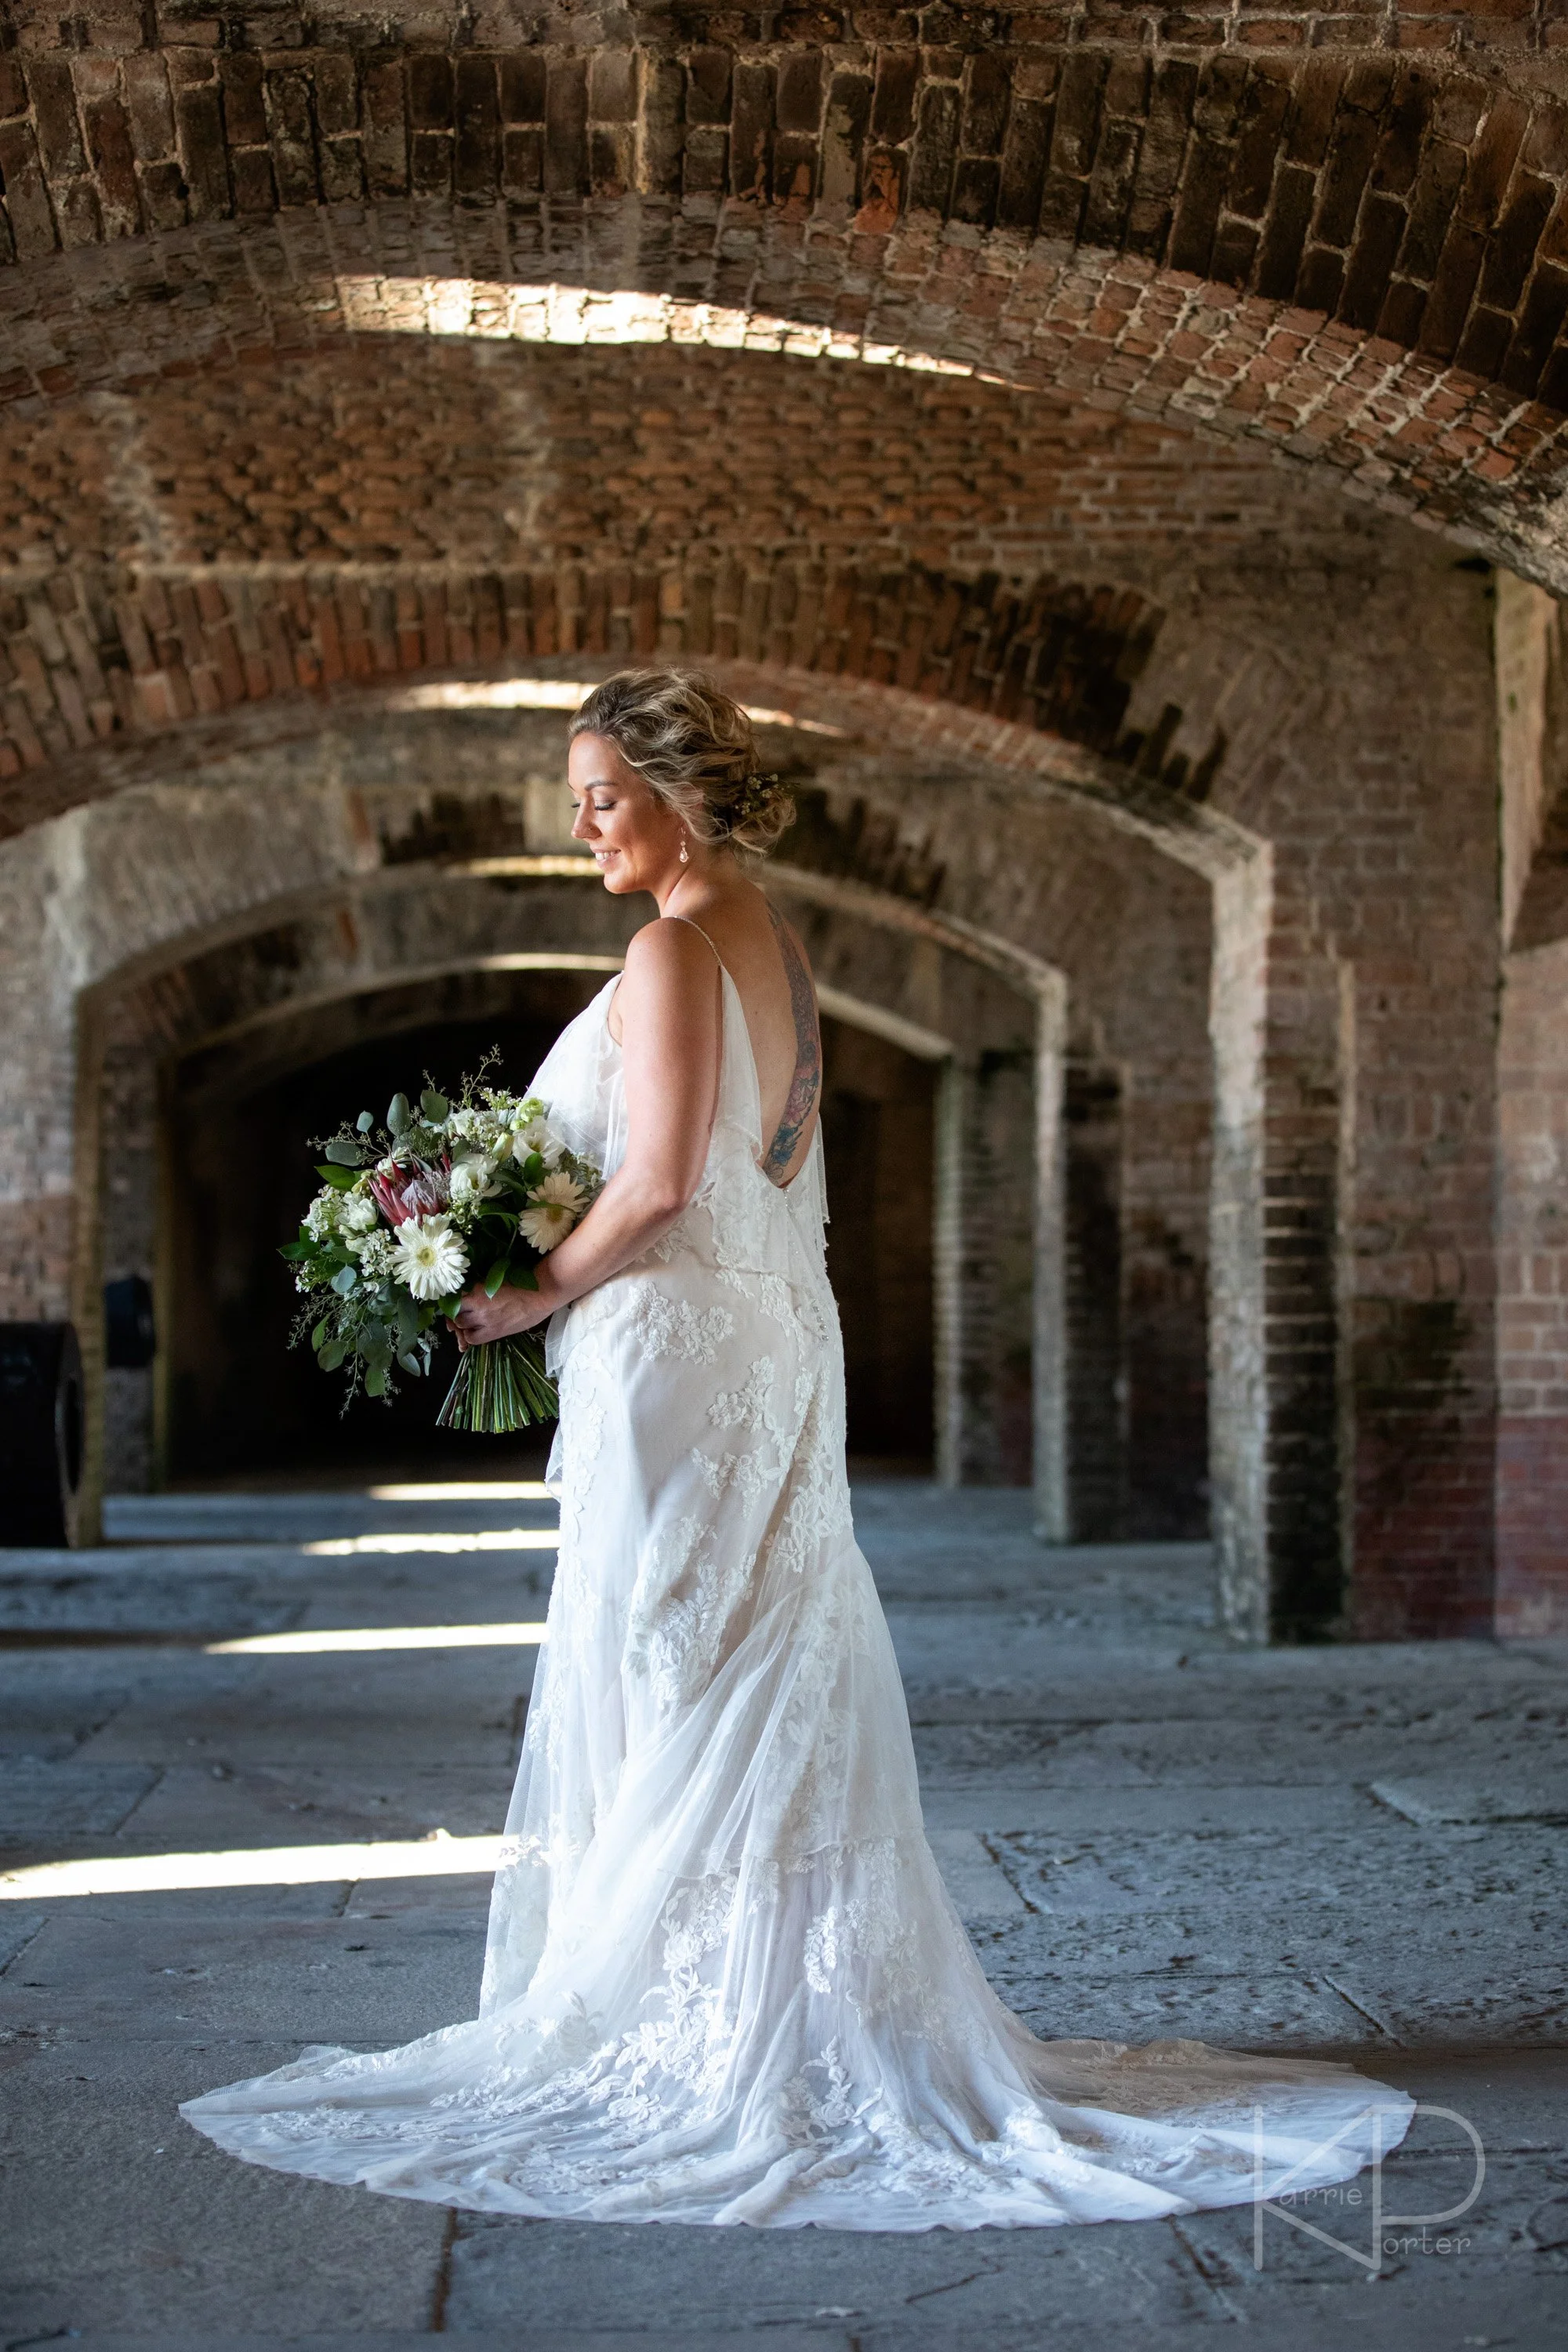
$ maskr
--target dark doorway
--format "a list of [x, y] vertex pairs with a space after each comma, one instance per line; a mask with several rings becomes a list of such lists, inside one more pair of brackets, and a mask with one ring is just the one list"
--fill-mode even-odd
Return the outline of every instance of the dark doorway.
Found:
[[1121, 1088], [1116, 1072], [1069, 1061], [1065, 1081], [1066, 1181], [1066, 1291], [1068, 1383], [1068, 1460], [1071, 1529], [1076, 1541], [1110, 1541], [1123, 1534], [1127, 1513], [1127, 1412], [1123, 1369], [1121, 1228]]
[[827, 1267], [843, 1323], [846, 1353], [849, 1451], [859, 1470], [913, 1475], [930, 1474], [933, 1440], [933, 1162], [937, 1066], [872, 1034], [824, 1016], [825, 1079], [823, 1133], [829, 1211]]

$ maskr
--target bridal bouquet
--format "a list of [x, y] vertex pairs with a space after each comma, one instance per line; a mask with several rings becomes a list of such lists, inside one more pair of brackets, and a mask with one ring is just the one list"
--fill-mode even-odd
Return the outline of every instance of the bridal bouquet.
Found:
[[[602, 1186], [601, 1171], [566, 1148], [540, 1097], [524, 1098], [468, 1080], [456, 1104], [428, 1086], [413, 1106], [404, 1094], [395, 1095], [381, 1129], [369, 1111], [324, 1143], [321, 1186], [283, 1256], [296, 1266], [296, 1288], [310, 1301], [298, 1318], [292, 1339], [308, 1338], [323, 1371], [349, 1368], [344, 1410], [361, 1386], [374, 1399], [394, 1392], [393, 1364], [413, 1377], [428, 1374], [439, 1319], [453, 1315], [476, 1268], [492, 1298], [505, 1284], [534, 1289], [538, 1264], [577, 1223]], [[531, 1333], [471, 1347], [464, 1354], [437, 1425], [501, 1434], [555, 1414], [559, 1405], [540, 1339]]]

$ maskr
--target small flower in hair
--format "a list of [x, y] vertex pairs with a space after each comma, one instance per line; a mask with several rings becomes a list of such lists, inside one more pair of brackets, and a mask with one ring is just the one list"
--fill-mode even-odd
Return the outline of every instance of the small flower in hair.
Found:
[[753, 818], [770, 803], [780, 785], [781, 778], [777, 772], [758, 772], [745, 777], [736, 793], [730, 815], [731, 829]]

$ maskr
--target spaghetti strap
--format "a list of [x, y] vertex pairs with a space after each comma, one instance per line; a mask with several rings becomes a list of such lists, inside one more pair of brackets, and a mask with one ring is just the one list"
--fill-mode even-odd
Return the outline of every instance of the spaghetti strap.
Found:
[[663, 916], [661, 919], [681, 922], [697, 930], [709, 945], [722, 972], [728, 974], [728, 969], [716, 945], [701, 925], [696, 922], [694, 919], [681, 915]]

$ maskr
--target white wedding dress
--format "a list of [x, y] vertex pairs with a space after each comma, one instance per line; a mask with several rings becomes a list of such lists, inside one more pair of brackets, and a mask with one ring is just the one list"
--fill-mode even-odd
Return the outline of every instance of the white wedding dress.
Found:
[[[715, 1127], [699, 1195], [675, 1229], [645, 1257], [555, 1318], [550, 1344], [561, 1387], [559, 1563], [494, 1896], [479, 2017], [383, 2053], [314, 2047], [278, 2072], [193, 2099], [182, 2113], [222, 2147], [254, 2163], [415, 2199], [517, 2216], [898, 2231], [1131, 2220], [1239, 2202], [1264, 2193], [1345, 2180], [1407, 2129], [1412, 2102], [1339, 2064], [1244, 2056], [1190, 2042], [1037, 2041], [990, 1990], [925, 1843], [905, 1700], [882, 1611], [850, 1523], [839, 1328], [825, 1270], [820, 1138], [785, 1191], [762, 1173], [759, 1087], [740, 998], [726, 971], [721, 1078]], [[563, 1034], [533, 1083], [573, 1146], [614, 1171], [626, 1140], [620, 1055], [605, 1020], [614, 981]]]

